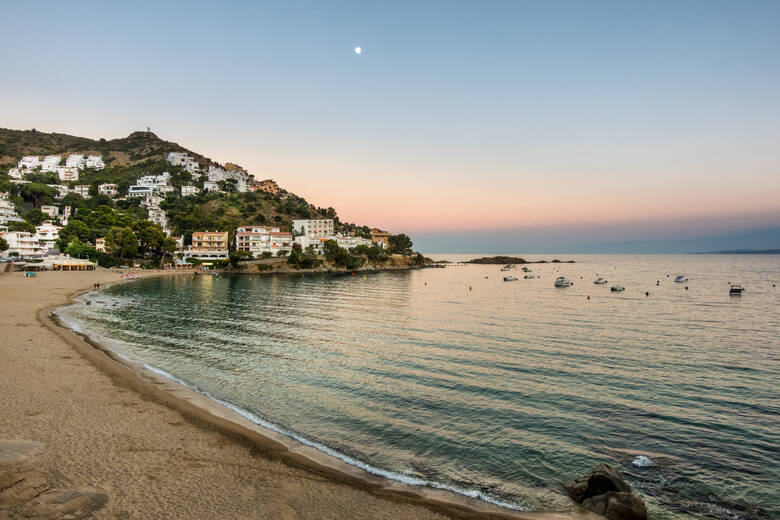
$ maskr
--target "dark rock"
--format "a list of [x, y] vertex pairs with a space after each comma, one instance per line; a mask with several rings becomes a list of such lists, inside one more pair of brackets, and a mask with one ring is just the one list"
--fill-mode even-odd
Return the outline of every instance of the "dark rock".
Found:
[[617, 469], [606, 464], [599, 464], [590, 474], [565, 484], [564, 487], [573, 500], [588, 509], [604, 516], [611, 520], [647, 520], [647, 510], [643, 501], [631, 491], [631, 487], [625, 482]]
[[585, 499], [582, 504], [585, 508], [602, 515], [612, 520], [647, 520], [647, 511], [644, 502], [638, 497], [632, 493], [628, 492], [608, 492], [604, 494], [598, 495]]

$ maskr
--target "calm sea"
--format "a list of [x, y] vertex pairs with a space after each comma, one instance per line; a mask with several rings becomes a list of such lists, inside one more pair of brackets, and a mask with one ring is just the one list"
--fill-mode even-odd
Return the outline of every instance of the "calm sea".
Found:
[[[349, 276], [210, 276], [158, 278], [114, 287], [82, 297], [81, 303], [60, 311], [63, 318], [124, 355], [141, 361], [271, 426], [375, 472], [413, 484], [436, 485], [522, 509], [565, 509], [571, 507], [560, 486], [603, 460], [616, 465], [647, 502], [653, 518], [780, 518], [780, 288], [780, 256], [584, 256], [573, 256], [575, 264], [531, 264], [533, 279], [524, 279], [520, 269], [504, 274], [499, 266], [455, 265], [442, 269]], [[728, 296], [728, 281], [746, 286], [743, 296]], [[563, 274], [575, 283], [569, 288], [554, 288], [553, 281]], [[688, 275], [688, 283], [673, 283], [676, 274]], [[613, 282], [626, 287], [623, 293], [610, 292]], [[593, 285], [597, 275], [610, 280], [608, 285]], [[508, 273], [519, 277], [518, 282], [501, 281]]]

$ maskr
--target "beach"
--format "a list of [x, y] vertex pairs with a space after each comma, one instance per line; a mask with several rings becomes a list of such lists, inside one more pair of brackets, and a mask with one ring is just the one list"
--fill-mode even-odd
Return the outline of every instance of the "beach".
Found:
[[92, 272], [42, 272], [30, 279], [19, 273], [0, 275], [0, 360], [0, 490], [0, 518], [32, 517], [59, 518], [78, 511], [82, 518], [347, 518], [439, 519], [454, 517], [515, 518], [564, 518], [596, 516], [588, 513], [517, 513], [432, 490], [414, 489], [363, 475], [361, 471], [334, 463], [311, 448], [293, 445], [285, 438], [262, 433], [248, 421], [188, 389], [153, 374], [139, 374], [48, 318], [51, 310], [94, 285], [120, 282], [119, 272], [100, 270]]

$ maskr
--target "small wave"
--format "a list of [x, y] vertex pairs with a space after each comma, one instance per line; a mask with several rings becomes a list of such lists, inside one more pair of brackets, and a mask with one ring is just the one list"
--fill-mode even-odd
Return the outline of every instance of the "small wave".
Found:
[[299, 442], [365, 471], [369, 473], [411, 486], [428, 487], [452, 492], [464, 496], [484, 501], [502, 507], [518, 511], [529, 511], [531, 510], [521, 505], [496, 499], [479, 490], [467, 489], [414, 477], [404, 473], [397, 473], [376, 467], [340, 453], [326, 445], [312, 441], [296, 433], [269, 422], [249, 411], [214, 396], [182, 380], [163, 370], [143, 362], [144, 367], [151, 371], [185, 386], [232, 410], [255, 424], [293, 439]]
[[638, 455], [632, 462], [633, 465], [639, 467], [648, 467], [653, 465], [651, 459], [643, 455]]

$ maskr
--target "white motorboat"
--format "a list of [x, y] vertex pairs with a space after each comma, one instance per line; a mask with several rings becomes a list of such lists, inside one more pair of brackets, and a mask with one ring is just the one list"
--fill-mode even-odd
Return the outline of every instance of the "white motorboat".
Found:
[[679, 283], [683, 283], [688, 282], [688, 280], [687, 276], [683, 275], [677, 275], [674, 280], [674, 282]]
[[594, 282], [594, 284], [601, 285], [607, 284], [608, 282], [605, 278], [601, 277], [598, 277]]
[[614, 292], [621, 292], [625, 290], [626, 289], [622, 286], [618, 285], [615, 285], [611, 287], [611, 291]]
[[517, 277], [513, 276], [505, 276], [503, 279], [503, 281], [507, 282], [510, 281], [517, 281], [518, 279]]
[[535, 277], [535, 275], [526, 275], [525, 274], [524, 279], [534, 279]]
[[572, 285], [572, 282], [567, 279], [566, 278], [561, 276], [557, 278], [554, 285], [560, 288], [564, 287], [568, 287]]

